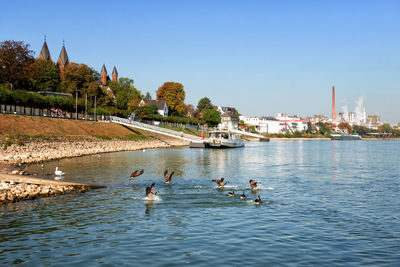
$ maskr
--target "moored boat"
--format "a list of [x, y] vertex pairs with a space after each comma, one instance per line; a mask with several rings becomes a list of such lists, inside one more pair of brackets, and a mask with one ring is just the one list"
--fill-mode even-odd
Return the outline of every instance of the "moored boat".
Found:
[[213, 131], [209, 133], [209, 137], [206, 142], [206, 145], [211, 148], [232, 148], [243, 147], [244, 145], [244, 140], [242, 135], [228, 131]]

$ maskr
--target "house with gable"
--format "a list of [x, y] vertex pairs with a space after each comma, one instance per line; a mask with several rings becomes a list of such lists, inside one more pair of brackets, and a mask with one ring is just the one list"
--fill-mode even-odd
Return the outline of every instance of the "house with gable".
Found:
[[234, 114], [237, 113], [235, 108], [233, 107], [217, 107], [218, 112], [219, 111], [221, 119], [221, 121], [218, 127], [221, 130], [226, 130], [230, 131], [233, 130], [237, 130], [238, 128], [239, 121], [237, 116]]
[[146, 105], [151, 105], [153, 104], [157, 106], [158, 112], [158, 113], [164, 117], [167, 117], [168, 115], [168, 108], [166, 100], [144, 100], [142, 99], [139, 104], [139, 107], [142, 107]]

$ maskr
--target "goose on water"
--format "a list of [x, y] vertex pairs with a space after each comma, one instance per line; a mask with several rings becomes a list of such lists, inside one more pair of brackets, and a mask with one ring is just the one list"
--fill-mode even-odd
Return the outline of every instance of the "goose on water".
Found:
[[244, 191], [240, 197], [240, 199], [246, 199], [247, 198], [245, 194], [244, 195]]
[[262, 201], [259, 195], [258, 194], [258, 199], [256, 199], [254, 200], [255, 204], [261, 204], [262, 202]]

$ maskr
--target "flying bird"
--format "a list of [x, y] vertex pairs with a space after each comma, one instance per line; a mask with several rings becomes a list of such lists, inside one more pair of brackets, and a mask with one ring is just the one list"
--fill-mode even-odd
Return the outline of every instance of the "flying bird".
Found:
[[134, 179], [134, 178], [143, 174], [144, 173], [144, 169], [140, 170], [138, 169], [131, 173], [130, 178], [130, 179]]
[[168, 183], [166, 184], [170, 183], [172, 177], [174, 173], [174, 171], [173, 171], [169, 174], [168, 175], [168, 170], [165, 170], [164, 173], [165, 183]]
[[250, 185], [251, 189], [256, 189], [257, 187], [257, 182], [253, 180], [249, 180]]
[[158, 192], [154, 193], [153, 191], [155, 186], [155, 183], [151, 183], [153, 184], [149, 187], [146, 187], [146, 197], [150, 199], [154, 197], [157, 193]]
[[221, 188], [225, 186], [227, 183], [228, 185], [228, 182], [224, 182], [224, 178], [220, 178], [222, 179], [214, 179], [210, 181], [215, 182], [217, 183], [219, 188]]

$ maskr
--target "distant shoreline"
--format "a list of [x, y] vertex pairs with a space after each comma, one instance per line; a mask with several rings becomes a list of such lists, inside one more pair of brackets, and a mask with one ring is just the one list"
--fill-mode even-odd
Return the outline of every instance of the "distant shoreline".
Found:
[[[324, 140], [331, 141], [331, 139], [329, 138], [298, 138], [274, 137], [270, 137], [270, 141], [300, 141], [321, 140], [326, 141]], [[372, 141], [381, 141], [396, 140], [400, 140], [400, 138], [381, 139], [373, 138], [363, 138], [360, 140], [354, 140], [357, 141], [361, 141], [365, 140]], [[339, 141], [349, 141], [347, 140], [336, 140]]]

